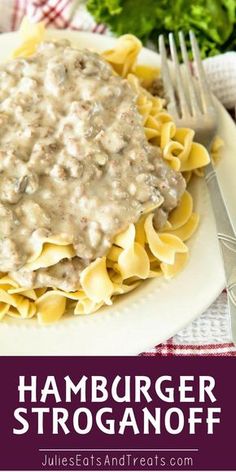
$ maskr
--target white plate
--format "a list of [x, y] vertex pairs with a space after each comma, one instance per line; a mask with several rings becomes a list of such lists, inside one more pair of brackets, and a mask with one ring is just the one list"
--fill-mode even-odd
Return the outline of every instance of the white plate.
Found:
[[[40, 327], [35, 320], [19, 321], [6, 318], [0, 325], [0, 355], [135, 355], [164, 341], [176, 333], [204, 311], [215, 299], [224, 286], [224, 276], [217, 241], [214, 221], [207, 191], [203, 180], [197, 180], [193, 185], [195, 207], [202, 217], [199, 229], [189, 244], [191, 251], [190, 262], [183, 272], [171, 281], [158, 279], [145, 282], [135, 291], [118, 299], [112, 307], [106, 308], [94, 315], [63, 318], [59, 323], [49, 327]], [[236, 167], [236, 126], [221, 105], [217, 102], [217, 111], [219, 118], [219, 132], [225, 143], [223, 158], [217, 170], [232, 218], [236, 222], [236, 187], [235, 183]], [[95, 49], [100, 51], [112, 47], [116, 39], [93, 34], [64, 31], [51, 31], [50, 35], [57, 37], [67, 37], [78, 46]], [[15, 33], [0, 35], [0, 60], [5, 59], [17, 44], [18, 39]], [[140, 58], [140, 62], [155, 66], [159, 66], [159, 56], [153, 52], [143, 48]]]

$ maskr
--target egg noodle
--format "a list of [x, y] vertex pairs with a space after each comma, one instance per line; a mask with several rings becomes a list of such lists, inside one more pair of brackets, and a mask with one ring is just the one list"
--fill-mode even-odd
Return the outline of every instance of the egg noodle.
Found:
[[[77, 315], [88, 314], [96, 311], [104, 305], [111, 305], [115, 297], [131, 291], [143, 280], [163, 276], [168, 279], [174, 277], [187, 263], [189, 252], [186, 242], [196, 230], [199, 222], [199, 217], [193, 210], [193, 200], [189, 192], [185, 191], [179, 204], [170, 214], [167, 222], [161, 231], [156, 231], [153, 222], [152, 210], [142, 216], [136, 224], [130, 224], [125, 231], [117, 235], [107, 255], [97, 259], [82, 271], [78, 291], [68, 292], [54, 288], [33, 288], [21, 287], [6, 274], [0, 273], [0, 320], [6, 315], [16, 318], [28, 319], [37, 316], [41, 325], [58, 321], [67, 310]], [[174, 170], [181, 172], [188, 183], [193, 173], [202, 176], [202, 169], [209, 161], [209, 154], [203, 146], [193, 141], [194, 131], [187, 128], [176, 128], [172, 119], [165, 109], [165, 100], [156, 96], [152, 96], [146, 89], [160, 72], [156, 69], [135, 64], [142, 46], [139, 40], [131, 35], [125, 35], [118, 39], [114, 48], [102, 53], [103, 58], [113, 67], [114, 71], [128, 81], [137, 94], [137, 109], [142, 116], [147, 140], [161, 149], [163, 157]], [[64, 258], [71, 258], [76, 255], [71, 241], [54, 236], [41, 241], [35, 246], [33, 255], [25, 266], [26, 270], [35, 270], [52, 266]], [[38, 45], [45, 37], [45, 30], [43, 24], [32, 25], [24, 18], [20, 31], [22, 45], [13, 52], [13, 58], [31, 56], [36, 50]], [[216, 157], [222, 141], [218, 140], [214, 146], [213, 153]]]

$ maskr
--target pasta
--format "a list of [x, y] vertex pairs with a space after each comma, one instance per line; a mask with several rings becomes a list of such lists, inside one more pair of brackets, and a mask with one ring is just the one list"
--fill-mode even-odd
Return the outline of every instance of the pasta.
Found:
[[[169, 214], [169, 218], [162, 230], [156, 231], [153, 221], [153, 213], [155, 206], [149, 206], [138, 221], [129, 225], [124, 231], [116, 236], [111, 247], [105, 256], [96, 259], [81, 272], [80, 285], [76, 291], [68, 292], [55, 287], [47, 288], [32, 288], [22, 287], [5, 273], [0, 274], [0, 319], [8, 315], [15, 318], [27, 319], [36, 316], [41, 324], [48, 324], [59, 320], [67, 310], [73, 311], [75, 315], [89, 314], [98, 310], [104, 305], [111, 305], [115, 297], [135, 289], [141, 281], [150, 278], [163, 276], [169, 280], [179, 273], [188, 262], [189, 252], [186, 242], [196, 230], [199, 222], [199, 217], [193, 210], [193, 200], [191, 195], [186, 189], [178, 206]], [[151, 95], [147, 89], [158, 74], [158, 69], [137, 65], [137, 58], [141, 48], [140, 40], [130, 35], [126, 35], [118, 39], [114, 48], [104, 52], [102, 56], [113, 68], [115, 73], [127, 80], [137, 95], [136, 105], [142, 118], [147, 140], [161, 149], [163, 159], [175, 170], [182, 172], [188, 183], [193, 173], [201, 175], [202, 169], [209, 161], [208, 151], [201, 145], [194, 142], [194, 131], [186, 128], [178, 129], [165, 108], [165, 99]], [[59, 237], [35, 239], [33, 254], [24, 267], [26, 272], [53, 266], [59, 261], [73, 258], [75, 254], [71, 239]], [[24, 19], [20, 29], [22, 43], [13, 53], [13, 57], [27, 57], [32, 55], [45, 35], [44, 27], [41, 23], [31, 26], [27, 19]], [[213, 150], [216, 156], [221, 143], [218, 139]]]

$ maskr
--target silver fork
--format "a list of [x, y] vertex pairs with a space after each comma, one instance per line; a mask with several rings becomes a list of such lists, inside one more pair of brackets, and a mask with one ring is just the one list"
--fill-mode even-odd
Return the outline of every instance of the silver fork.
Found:
[[[195, 140], [204, 145], [209, 151], [213, 139], [217, 130], [217, 116], [211, 92], [207, 82], [203, 66], [200, 58], [200, 54], [197, 42], [194, 33], [190, 31], [190, 42], [198, 80], [193, 79], [183, 32], [179, 32], [179, 38], [180, 48], [183, 61], [183, 65], [180, 65], [178, 58], [174, 37], [172, 33], [169, 36], [169, 43], [171, 55], [174, 66], [175, 82], [171, 77], [163, 35], [159, 36], [159, 50], [161, 57], [162, 76], [164, 87], [168, 101], [167, 107], [177, 126], [184, 127], [190, 127], [196, 131]], [[231, 324], [232, 340], [236, 345], [236, 236], [219, 184], [213, 164], [210, 162], [205, 168], [205, 178], [208, 188], [215, 217], [218, 239], [221, 250], [225, 273], [226, 284]]]

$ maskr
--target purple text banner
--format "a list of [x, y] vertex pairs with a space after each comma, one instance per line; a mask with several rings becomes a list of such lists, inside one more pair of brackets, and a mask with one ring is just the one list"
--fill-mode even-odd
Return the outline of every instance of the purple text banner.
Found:
[[137, 357], [2, 357], [0, 365], [1, 386], [0, 391], [0, 470], [79, 470], [83, 471], [146, 470], [236, 470], [235, 430], [236, 424], [236, 358], [164, 358], [160, 359]]

